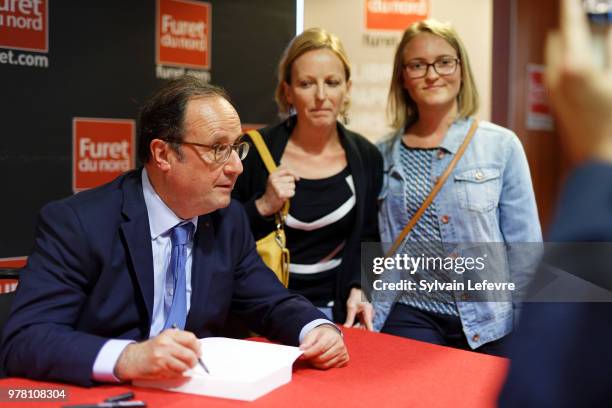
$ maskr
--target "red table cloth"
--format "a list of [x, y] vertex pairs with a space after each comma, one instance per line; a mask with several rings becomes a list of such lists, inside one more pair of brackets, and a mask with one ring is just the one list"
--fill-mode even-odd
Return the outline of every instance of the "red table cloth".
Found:
[[0, 402], [0, 406], [21, 408], [34, 407], [48, 407], [82, 403], [98, 403], [108, 397], [132, 390], [135, 394], [135, 399], [145, 401], [148, 407], [289, 407], [293, 408], [304, 407], [447, 407], [460, 408], [493, 407], [507, 371], [508, 360], [500, 358], [357, 329], [343, 329], [350, 356], [349, 365], [343, 368], [320, 371], [299, 360], [294, 366], [293, 377], [291, 382], [252, 402], [245, 402], [141, 388], [124, 385], [105, 385], [89, 388], [14, 378], [0, 380], [0, 387], [6, 396], [6, 388], [65, 388], [70, 398], [61, 402]]

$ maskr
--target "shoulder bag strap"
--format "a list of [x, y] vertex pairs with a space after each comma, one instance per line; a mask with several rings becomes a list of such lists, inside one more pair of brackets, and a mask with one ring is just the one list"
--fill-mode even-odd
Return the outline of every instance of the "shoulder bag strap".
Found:
[[478, 120], [474, 119], [474, 120], [463, 142], [459, 148], [456, 154], [429, 194], [415, 214], [401, 232], [391, 247], [387, 252], [385, 256], [390, 257], [395, 253], [405, 238], [422, 216], [426, 210], [431, 204], [464, 153], [474, 134], [478, 126]]
[[[271, 173], [277, 169], [276, 163], [273, 159], [269, 150], [263, 139], [262, 135], [256, 130], [248, 130], [247, 133], [253, 142], [265, 166], [269, 173]], [[286, 200], [282, 207], [280, 211], [281, 217], [281, 221], [283, 222], [289, 211], [289, 200]]]

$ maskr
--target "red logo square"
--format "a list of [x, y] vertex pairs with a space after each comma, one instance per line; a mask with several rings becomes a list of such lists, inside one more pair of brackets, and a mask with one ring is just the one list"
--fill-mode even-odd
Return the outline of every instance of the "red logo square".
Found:
[[75, 192], [96, 187], [111, 181], [119, 175], [135, 167], [135, 121], [126, 119], [73, 118], [73, 191]]
[[187, 0], [157, 0], [156, 35], [156, 64], [205, 69], [210, 69], [211, 61], [211, 21], [212, 7], [210, 3]]
[[48, 52], [48, 0], [7, 0], [0, 3], [0, 47], [29, 51], [44, 52]]
[[429, 0], [365, 0], [365, 23], [366, 29], [375, 30], [384, 30], [403, 31], [414, 22], [426, 19], [429, 13]]

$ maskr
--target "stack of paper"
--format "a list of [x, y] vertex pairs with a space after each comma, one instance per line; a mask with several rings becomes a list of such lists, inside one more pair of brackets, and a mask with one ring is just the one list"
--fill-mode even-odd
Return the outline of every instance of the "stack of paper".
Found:
[[137, 386], [159, 388], [173, 391], [242, 400], [251, 401], [291, 381], [292, 373], [292, 365], [302, 352], [299, 348], [274, 344], [217, 337], [199, 339], [202, 353], [202, 358], [209, 371], [209, 375], [198, 365], [185, 373], [183, 378], [171, 380], [139, 380], [132, 383]]

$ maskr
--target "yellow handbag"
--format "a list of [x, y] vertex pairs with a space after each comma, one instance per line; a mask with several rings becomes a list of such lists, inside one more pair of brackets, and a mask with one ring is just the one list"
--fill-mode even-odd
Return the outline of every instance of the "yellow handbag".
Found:
[[[276, 275], [280, 282], [288, 288], [290, 255], [289, 251], [286, 247], [286, 237], [284, 229], [284, 221], [289, 211], [289, 201], [287, 200], [279, 212], [275, 214], [275, 221], [276, 229], [264, 237], [256, 241], [257, 251], [264, 262]], [[269, 173], [272, 173], [277, 167], [260, 133], [254, 129], [247, 132], [252, 140]]]

